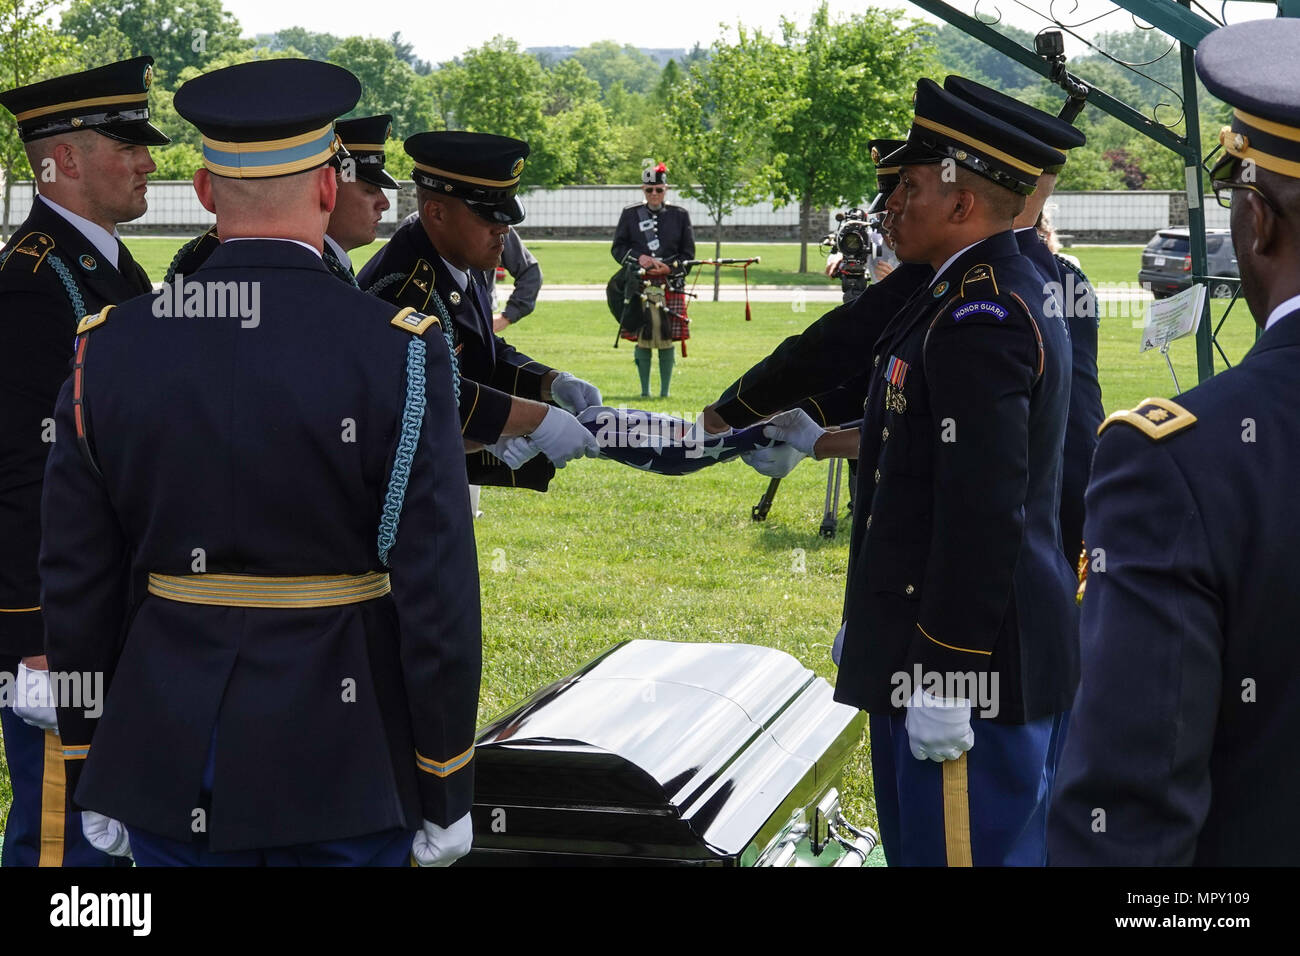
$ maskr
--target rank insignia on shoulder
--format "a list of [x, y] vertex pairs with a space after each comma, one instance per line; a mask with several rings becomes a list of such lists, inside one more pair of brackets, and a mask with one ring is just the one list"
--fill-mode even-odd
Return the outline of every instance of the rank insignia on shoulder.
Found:
[[422, 335], [429, 327], [441, 324], [436, 316], [425, 315], [409, 307], [401, 310], [390, 320], [390, 324], [415, 335]]
[[951, 315], [954, 321], [959, 322], [963, 319], [976, 314], [981, 314], [995, 317], [1000, 321], [1004, 320], [1009, 313], [1005, 307], [995, 302], [986, 300], [966, 302], [956, 308]]
[[[32, 272], [36, 271], [47, 254], [53, 250], [55, 246], [54, 240], [45, 233], [33, 232], [25, 235], [14, 244], [11, 251], [4, 259], [0, 269], [12, 266], [16, 269], [20, 269], [24, 265], [30, 265]], [[35, 261], [15, 259], [19, 255], [29, 257]]]
[[108, 305], [98, 313], [85, 316], [81, 319], [75, 332], [79, 336], [105, 323], [109, 313], [116, 306]]
[[967, 286], [990, 285], [994, 294], [998, 294], [998, 287], [990, 267], [986, 264], [978, 264], [969, 268], [963, 277], [960, 290], [963, 297], [967, 297]]
[[1098, 430], [1098, 436], [1112, 425], [1121, 422], [1136, 428], [1154, 441], [1160, 441], [1194, 424], [1197, 420], [1195, 415], [1176, 403], [1162, 398], [1147, 398], [1132, 409], [1118, 411], [1107, 417]]
[[940, 298], [948, 292], [950, 285], [947, 280], [943, 280], [935, 285], [932, 292], [932, 297], [936, 299]]

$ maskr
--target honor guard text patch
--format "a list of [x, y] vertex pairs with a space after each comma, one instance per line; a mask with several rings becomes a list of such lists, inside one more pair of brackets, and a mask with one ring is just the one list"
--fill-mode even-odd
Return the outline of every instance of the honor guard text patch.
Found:
[[1007, 309], [998, 303], [990, 301], [976, 301], [962, 304], [953, 311], [952, 318], [958, 322], [965, 318], [978, 313], [994, 316], [1000, 321], [1005, 319], [1009, 313]]

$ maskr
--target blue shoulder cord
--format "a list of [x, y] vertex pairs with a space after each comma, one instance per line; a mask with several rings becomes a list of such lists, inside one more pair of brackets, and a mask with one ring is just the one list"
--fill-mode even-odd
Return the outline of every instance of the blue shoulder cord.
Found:
[[[420, 336], [414, 336], [408, 344], [406, 369], [407, 387], [401, 429], [379, 526], [377, 545], [379, 560], [386, 568], [389, 564], [389, 555], [395, 543], [414, 456], [422, 427], [426, 403], [426, 344]], [[460, 374], [449, 331], [450, 319], [440, 298], [435, 292], [432, 297], [443, 324], [443, 332], [447, 341], [451, 366], [453, 390], [458, 402], [460, 394]]]
[[48, 254], [46, 258], [61, 280], [72, 304], [75, 320], [79, 322], [86, 313], [83, 299], [80, 289], [70, 271], [67, 267], [59, 258], [52, 254]]

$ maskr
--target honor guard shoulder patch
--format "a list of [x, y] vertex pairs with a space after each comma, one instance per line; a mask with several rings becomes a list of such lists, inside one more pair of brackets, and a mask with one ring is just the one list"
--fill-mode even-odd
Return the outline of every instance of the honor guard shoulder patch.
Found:
[[[28, 266], [35, 273], [45, 258], [55, 247], [54, 240], [47, 234], [40, 232], [32, 232], [25, 235], [13, 245], [0, 264], [0, 270], [11, 267], [20, 271], [24, 266]], [[19, 256], [26, 257], [18, 260]]]
[[107, 320], [109, 312], [116, 306], [108, 305], [98, 313], [84, 316], [80, 321], [76, 330], [76, 335], [81, 335], [105, 323]]
[[408, 307], [402, 309], [390, 320], [390, 324], [414, 335], [421, 335], [432, 326], [441, 326], [437, 316], [425, 315], [412, 308]]
[[978, 313], [994, 317], [1000, 321], [1005, 319], [1009, 313], [1007, 309], [996, 302], [985, 300], [974, 301], [962, 303], [953, 310], [952, 315], [953, 320], [959, 322], [963, 319]]
[[1124, 423], [1136, 428], [1153, 441], [1160, 441], [1194, 424], [1197, 420], [1195, 415], [1176, 403], [1163, 398], [1147, 398], [1132, 409], [1119, 411], [1108, 416], [1098, 429], [1098, 436], [1115, 423]]

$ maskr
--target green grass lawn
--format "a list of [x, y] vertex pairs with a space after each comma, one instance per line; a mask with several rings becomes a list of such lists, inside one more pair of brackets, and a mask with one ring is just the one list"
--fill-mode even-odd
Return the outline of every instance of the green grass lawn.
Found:
[[[839, 619], [847, 562], [847, 525], [832, 542], [817, 536], [828, 465], [806, 461], [784, 482], [767, 522], [753, 523], [749, 515], [767, 482], [738, 461], [675, 480], [652, 476], [610, 462], [583, 460], [560, 471], [547, 494], [484, 488], [477, 531], [483, 597], [484, 673], [480, 714], [485, 719], [572, 670], [619, 641], [636, 638], [755, 643], [784, 650], [830, 681], [835, 676], [828, 650]], [[569, 369], [600, 387], [608, 404], [624, 403], [693, 416], [746, 368], [820, 313], [794, 311], [788, 303], [753, 303], [754, 321], [745, 323], [740, 303], [694, 303], [690, 357], [678, 360], [671, 399], [641, 401], [629, 342], [613, 349], [614, 324], [602, 302], [542, 302], [535, 313], [510, 330], [509, 342], [540, 359]], [[1100, 366], [1106, 411], [1129, 406], [1149, 395], [1174, 394], [1164, 362], [1159, 353], [1138, 354], [1139, 331], [1128, 317], [1103, 318], [1100, 334]], [[862, 747], [848, 769], [844, 798], [850, 819], [875, 825], [866, 747]], [[1080, 249], [1084, 267], [1098, 283], [1134, 279], [1136, 270], [1108, 250]], [[1235, 363], [1253, 342], [1253, 324], [1239, 305], [1223, 336], [1225, 350]], [[1195, 351], [1191, 339], [1176, 342], [1170, 351], [1185, 389], [1195, 383]], [[151, 275], [160, 276], [149, 241], [132, 240], [132, 248]], [[0, 769], [0, 818], [8, 811], [8, 780]], [[1215, 302], [1216, 319], [1226, 304]]]

